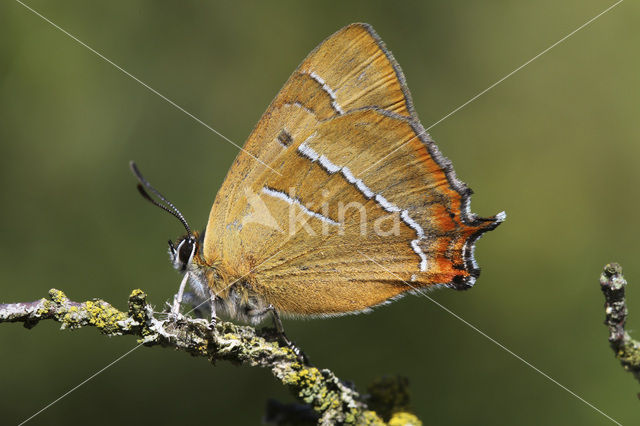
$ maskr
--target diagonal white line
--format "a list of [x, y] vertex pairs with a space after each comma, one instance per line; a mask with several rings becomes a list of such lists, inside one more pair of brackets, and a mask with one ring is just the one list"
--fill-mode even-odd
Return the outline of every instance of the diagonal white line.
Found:
[[602, 415], [614, 423], [621, 426], [623, 425], [592, 404], [535, 366], [496, 340], [446, 307], [431, 297], [420, 289], [403, 280], [397, 275], [377, 262], [376, 260], [358, 250], [357, 251], [363, 256], [384, 270], [395, 276], [398, 280], [410, 287], [416, 292], [420, 294], [451, 315], [462, 322], [469, 327], [526, 365], [576, 398]]
[[135, 76], [79, 39], [44, 16], [40, 13], [24, 3], [20, 0], [14, 0], [18, 3], [72, 39], [114, 67], [168, 103], [194, 120], [237, 148], [244, 152], [263, 165], [280, 175], [283, 175], [268, 165], [212, 127], [193, 114], [188, 111]]
[[456, 113], [513, 75], [569, 38], [623, 2], [625, 0], [619, 0], [619, 1], [610, 6], [577, 28], [530, 59], [471, 98], [450, 112], [415, 136], [400, 145], [382, 158], [365, 169], [361, 174], [363, 174], [367, 171], [387, 158], [403, 146], [415, 139], [427, 133], [432, 128]]
[[[113, 361], [77, 385], [72, 388], [62, 395], [23, 421], [17, 426], [21, 426], [23, 425], [61, 400], [88, 382], [124, 358], [143, 345], [143, 343], [141, 343], [136, 346]], [[227, 286], [215, 294], [216, 296], [255, 271], [259, 267], [281, 252], [277, 251], [272, 255], [253, 268], [250, 272], [235, 280]], [[206, 300], [195, 307], [194, 307], [184, 315], [187, 315], [195, 310], [199, 307], [209, 302], [210, 301]]]
[[620, 0], [612, 5], [577, 28], [530, 59], [479, 93], [449, 113], [424, 130], [427, 131], [457, 112], [486, 93], [537, 59], [578, 32], [624, 1], [625, 0]]
[[142, 346], [142, 343], [141, 343], [128, 351], [83, 381], [69, 390], [65, 393], [20, 423], [18, 426], [21, 426], [28, 422], [38, 415], [52, 406], [68, 395], [76, 390], [94, 378], [98, 375], [130, 354], [134, 351]]

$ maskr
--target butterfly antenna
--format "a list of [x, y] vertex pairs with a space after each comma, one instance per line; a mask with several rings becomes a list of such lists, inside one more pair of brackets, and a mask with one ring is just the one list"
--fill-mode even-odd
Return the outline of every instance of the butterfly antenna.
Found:
[[[157, 190], [144, 178], [134, 161], [130, 161], [130, 167], [134, 175], [139, 182], [137, 188], [140, 193], [147, 201], [169, 213], [178, 219], [182, 223], [186, 230], [188, 235], [192, 236], [191, 228], [189, 226], [186, 220], [180, 211]], [[146, 190], [147, 189], [151, 192], [165, 204], [162, 204], [152, 198]]]

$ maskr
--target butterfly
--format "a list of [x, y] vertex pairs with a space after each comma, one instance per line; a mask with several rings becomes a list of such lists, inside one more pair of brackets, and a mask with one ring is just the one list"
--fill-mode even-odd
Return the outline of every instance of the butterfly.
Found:
[[[346, 26], [317, 46], [296, 69], [261, 118], [232, 165], [214, 201], [204, 233], [193, 232], [179, 210], [148, 183], [133, 164], [142, 195], [180, 219], [188, 234], [169, 244], [170, 261], [184, 276], [177, 303], [181, 300], [186, 281], [203, 300], [209, 300], [215, 317], [216, 312], [251, 323], [258, 323], [270, 313], [292, 317], [324, 317], [365, 312], [408, 293], [439, 287], [471, 288], [480, 272], [474, 257], [474, 243], [485, 232], [493, 229], [506, 218], [504, 212], [483, 219], [470, 212], [471, 190], [456, 177], [449, 159], [444, 158], [417, 118], [403, 74], [397, 62], [370, 25], [359, 23]], [[160, 201], [152, 200], [151, 191]]]

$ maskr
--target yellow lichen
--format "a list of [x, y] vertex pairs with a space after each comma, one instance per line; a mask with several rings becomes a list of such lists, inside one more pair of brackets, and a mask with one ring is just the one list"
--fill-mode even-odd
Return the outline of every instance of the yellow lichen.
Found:
[[103, 302], [99, 301], [87, 301], [84, 305], [85, 310], [89, 315], [88, 320], [89, 324], [94, 325], [106, 334], [116, 333], [119, 329], [118, 322], [126, 320], [126, 315], [122, 312]]
[[49, 292], [50, 297], [52, 301], [58, 304], [61, 304], [68, 300], [68, 299], [65, 294], [61, 291], [56, 289], [51, 289]]
[[42, 299], [42, 305], [36, 312], [36, 316], [41, 316], [47, 313], [51, 310], [51, 301], [44, 299]]
[[144, 292], [140, 289], [133, 289], [129, 297], [130, 298], [138, 297], [142, 296], [146, 296]]
[[320, 376], [319, 371], [314, 366], [310, 368], [303, 368], [295, 374], [295, 378], [296, 384], [304, 387], [308, 387], [312, 386], [316, 383]]
[[418, 418], [418, 417], [413, 414], [406, 412], [395, 412], [389, 421], [388, 426], [421, 426], [422, 422]]
[[[136, 321], [140, 323], [145, 322], [146, 316], [145, 306], [146, 304], [146, 294], [140, 289], [135, 289], [130, 293], [128, 307], [129, 315]], [[144, 330], [143, 333], [147, 333]]]
[[385, 425], [384, 421], [373, 411], [364, 411], [360, 419], [356, 418], [358, 413], [357, 410], [353, 409], [347, 416], [346, 421], [348, 423], [357, 423], [367, 425], [376, 426], [380, 426]]

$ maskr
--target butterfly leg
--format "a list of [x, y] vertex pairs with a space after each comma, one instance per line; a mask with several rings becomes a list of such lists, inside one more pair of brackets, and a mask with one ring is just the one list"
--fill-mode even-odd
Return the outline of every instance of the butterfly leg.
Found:
[[302, 364], [310, 365], [308, 358], [303, 351], [298, 348], [293, 342], [289, 340], [284, 331], [283, 325], [279, 315], [277, 311], [273, 305], [269, 305], [265, 310], [271, 312], [274, 324], [276, 331], [280, 338], [288, 348], [292, 350]]
[[172, 315], [177, 316], [179, 313], [184, 294], [184, 291], [189, 278], [189, 272], [185, 272], [184, 276], [180, 285], [178, 293], [174, 297], [173, 306], [172, 304], [171, 313]]
[[[187, 316], [192, 311], [197, 318], [207, 318], [210, 320], [208, 328], [213, 330], [217, 324], [218, 318], [216, 314], [216, 301], [217, 297], [213, 291], [208, 290], [208, 295], [204, 298], [200, 295], [193, 292], [184, 292], [181, 299], [181, 303], [191, 305], [192, 309], [187, 312]], [[179, 295], [175, 295], [176, 299], [180, 296]]]
[[216, 294], [212, 291], [210, 291], [210, 294], [208, 302], [210, 310], [210, 319], [209, 328], [210, 330], [214, 330], [217, 323], [218, 319], [216, 315]]

